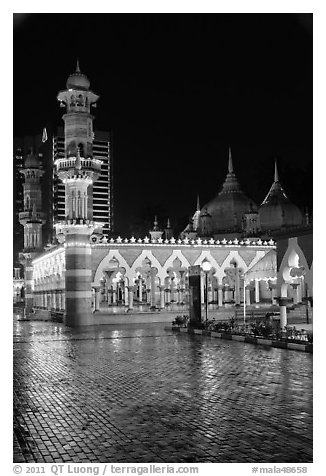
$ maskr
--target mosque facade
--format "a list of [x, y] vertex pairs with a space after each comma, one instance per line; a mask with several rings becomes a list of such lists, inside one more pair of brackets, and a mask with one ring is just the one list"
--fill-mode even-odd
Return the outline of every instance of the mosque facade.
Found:
[[[208, 261], [207, 282], [208, 303], [219, 308], [263, 303], [277, 304], [279, 295], [299, 303], [312, 292], [311, 267], [306, 260], [304, 264], [299, 244], [296, 249], [298, 257], [287, 262], [290, 271], [282, 275], [282, 291], [278, 283], [277, 245], [274, 239], [275, 231], [305, 228], [304, 219], [299, 209], [289, 201], [279, 181], [276, 163], [274, 181], [260, 208], [242, 192], [234, 171], [231, 149], [229, 153], [228, 172], [221, 191], [201, 209], [198, 202], [196, 213], [179, 236], [174, 236], [169, 223], [165, 229], [160, 228], [156, 218], [148, 235], [142, 238], [126, 237], [108, 238], [102, 233], [100, 224], [93, 220], [92, 189], [101, 172], [101, 159], [93, 154], [93, 109], [100, 97], [90, 90], [90, 82], [77, 66], [76, 72], [69, 76], [65, 90], [59, 92], [57, 98], [64, 110], [65, 153], [55, 161], [56, 174], [65, 186], [65, 219], [56, 225], [57, 244], [44, 250], [40, 249], [42, 225], [44, 218], [40, 211], [40, 181], [42, 174], [36, 155], [30, 155], [25, 162], [24, 211], [20, 217], [24, 230], [25, 241], [21, 259], [25, 266], [26, 312], [42, 313], [61, 312], [68, 327], [96, 324], [98, 314], [105, 312], [110, 320], [109, 309], [121, 307], [131, 312], [137, 308], [156, 310], [179, 308], [187, 310], [189, 302], [189, 268]], [[202, 284], [207, 279], [203, 268], [201, 274]], [[202, 303], [204, 294], [202, 285]]]

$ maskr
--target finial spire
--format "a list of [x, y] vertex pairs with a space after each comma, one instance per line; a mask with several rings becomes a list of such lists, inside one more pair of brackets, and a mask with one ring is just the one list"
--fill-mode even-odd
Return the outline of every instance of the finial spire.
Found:
[[229, 156], [228, 167], [228, 171], [230, 174], [233, 173], [233, 164], [232, 157], [231, 148], [229, 145]]
[[279, 181], [278, 170], [277, 165], [277, 161], [275, 158], [275, 165], [274, 178], [274, 182], [278, 182]]
[[74, 72], [79, 73], [80, 73], [79, 59], [77, 57], [76, 67], [76, 71]]
[[197, 211], [200, 211], [200, 203], [199, 194], [197, 194]]
[[170, 220], [168, 217], [167, 222], [167, 228], [171, 228]]

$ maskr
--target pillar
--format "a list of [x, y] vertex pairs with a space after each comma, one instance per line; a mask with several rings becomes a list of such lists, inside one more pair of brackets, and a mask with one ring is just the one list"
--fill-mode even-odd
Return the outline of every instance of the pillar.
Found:
[[165, 308], [165, 291], [164, 286], [160, 286], [160, 308], [163, 309]]
[[98, 286], [94, 286], [95, 295], [94, 298], [94, 312], [99, 311], [100, 309], [100, 287]]
[[289, 299], [280, 297], [279, 299], [280, 313], [280, 326], [282, 330], [287, 324], [287, 309], [286, 305]]
[[170, 301], [169, 296], [170, 290], [167, 288], [164, 289], [165, 297], [165, 304], [168, 304]]
[[220, 285], [218, 287], [218, 305], [219, 307], [223, 306], [223, 287], [224, 286]]
[[299, 284], [297, 283], [292, 283], [291, 286], [293, 290], [293, 304], [296, 305], [298, 304], [298, 288]]
[[153, 307], [156, 305], [155, 298], [155, 269], [153, 268], [151, 268], [151, 286], [150, 303], [151, 307]]
[[170, 289], [170, 302], [175, 301], [175, 287], [174, 280], [171, 280]]
[[128, 288], [125, 283], [124, 286], [124, 303], [127, 308], [129, 305], [129, 297]]
[[112, 304], [115, 305], [117, 304], [117, 284], [116, 282], [113, 286], [112, 293]]
[[250, 305], [251, 304], [250, 295], [250, 288], [248, 285], [245, 290], [245, 295], [246, 305]]
[[237, 268], [235, 268], [235, 295], [234, 300], [235, 298], [235, 304], [239, 305], [241, 301], [240, 290], [240, 282], [239, 269]]
[[255, 279], [255, 302], [258, 303], [259, 303], [260, 299], [259, 290], [259, 280], [257, 279]]
[[213, 300], [213, 289], [212, 284], [208, 284], [208, 302], [212, 302]]
[[71, 226], [67, 231], [66, 238], [66, 268], [65, 279], [66, 283], [65, 298], [65, 306], [66, 310], [65, 317], [65, 325], [72, 327], [77, 327], [85, 325], [91, 325], [93, 322], [93, 317], [91, 303], [92, 294], [91, 275], [91, 248], [89, 242], [89, 236], [92, 230], [86, 226], [79, 225], [78, 227]]
[[202, 275], [201, 277], [201, 304], [204, 304], [205, 302], [205, 279]]
[[141, 304], [142, 300], [142, 292], [143, 290], [142, 285], [142, 281], [140, 277], [139, 282], [139, 301]]
[[129, 299], [129, 309], [133, 309], [133, 304], [134, 290], [134, 286], [130, 286], [128, 287]]

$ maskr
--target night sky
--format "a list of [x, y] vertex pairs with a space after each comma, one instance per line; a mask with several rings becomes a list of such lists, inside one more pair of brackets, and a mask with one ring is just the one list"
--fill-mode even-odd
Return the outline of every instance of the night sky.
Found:
[[181, 231], [195, 210], [197, 192], [202, 206], [219, 192], [227, 171], [228, 148], [231, 144], [235, 171], [243, 190], [258, 204], [263, 200], [273, 182], [274, 158], [278, 159], [280, 180], [291, 200], [299, 206], [312, 208], [312, 92], [312, 14], [34, 14], [14, 16], [14, 136], [40, 134], [45, 125], [50, 131], [63, 123], [56, 96], [58, 91], [64, 89], [67, 78], [75, 69], [77, 56], [82, 72], [88, 76], [92, 90], [100, 96], [95, 114], [94, 129], [113, 131], [115, 230], [129, 236], [136, 222], [151, 220], [157, 213], [162, 226], [169, 215], [175, 230]]

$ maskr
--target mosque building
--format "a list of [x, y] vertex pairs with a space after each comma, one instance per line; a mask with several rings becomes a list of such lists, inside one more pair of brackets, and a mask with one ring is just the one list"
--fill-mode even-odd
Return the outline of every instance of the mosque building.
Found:
[[[63, 116], [65, 137], [64, 152], [55, 162], [57, 176], [65, 188], [65, 218], [56, 225], [57, 244], [45, 250], [40, 249], [40, 235], [44, 218], [40, 211], [39, 183], [42, 174], [36, 156], [28, 156], [25, 162], [24, 209], [19, 219], [24, 227], [25, 242], [21, 258], [25, 268], [25, 311], [45, 316], [57, 311], [63, 314], [67, 326], [91, 325], [110, 321], [110, 309], [120, 307], [130, 311], [146, 307], [151, 310], [184, 308], [186, 313], [189, 300], [189, 267], [208, 262], [208, 302], [217, 308], [231, 307], [243, 304], [276, 304], [279, 296], [299, 303], [312, 293], [311, 262], [306, 261], [297, 239], [295, 251], [286, 262], [285, 275], [277, 263], [277, 247], [274, 239], [276, 232], [290, 230], [293, 237], [298, 229], [305, 230], [304, 217], [298, 208], [289, 201], [279, 181], [276, 163], [274, 181], [265, 199], [259, 207], [243, 193], [234, 171], [232, 153], [229, 149], [228, 172], [220, 192], [201, 208], [197, 199], [197, 209], [189, 223], [179, 236], [174, 236], [169, 222], [162, 230], [155, 216], [152, 228], [144, 238], [125, 237], [109, 238], [102, 232], [101, 224], [93, 219], [92, 198], [93, 185], [101, 174], [102, 161], [93, 152], [93, 108], [100, 97], [90, 90], [90, 82], [78, 67], [69, 77], [64, 91], [60, 91], [57, 98], [65, 112]], [[281, 272], [282, 290], [276, 281]], [[201, 275], [202, 283], [206, 277], [203, 270]], [[34, 173], [34, 183], [30, 178]]]

